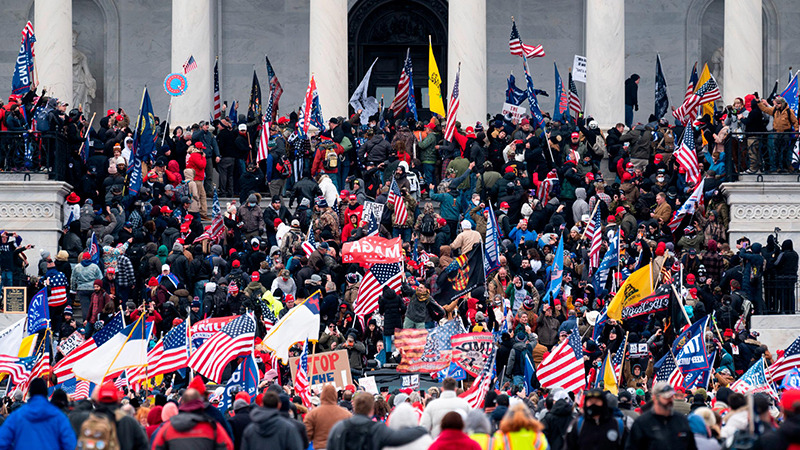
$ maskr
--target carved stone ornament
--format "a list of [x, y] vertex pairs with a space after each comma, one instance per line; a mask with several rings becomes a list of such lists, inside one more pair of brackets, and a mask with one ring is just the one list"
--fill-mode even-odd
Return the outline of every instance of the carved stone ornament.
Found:
[[30, 218], [34, 219], [39, 218], [50, 218], [54, 217], [54, 210], [53, 205], [47, 204], [36, 204], [9, 203], [5, 204], [0, 204], [0, 218]]

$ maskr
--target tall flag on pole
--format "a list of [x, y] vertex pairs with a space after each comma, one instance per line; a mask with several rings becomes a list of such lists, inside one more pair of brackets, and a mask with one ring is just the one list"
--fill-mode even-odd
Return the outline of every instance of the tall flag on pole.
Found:
[[701, 173], [697, 157], [694, 130], [694, 126], [690, 124], [685, 127], [683, 138], [679, 147], [675, 150], [674, 155], [679, 163], [680, 167], [684, 168], [687, 181], [693, 184], [698, 184], [701, 180]]
[[617, 267], [619, 264], [619, 232], [616, 232], [609, 240], [608, 248], [599, 266], [595, 272], [592, 281], [595, 290], [598, 294], [605, 291], [605, 288], [611, 267]]
[[523, 56], [527, 58], [544, 57], [545, 53], [541, 45], [534, 46], [526, 45], [522, 42], [513, 17], [512, 18], [512, 28], [509, 42], [510, 54], [517, 56]]
[[555, 100], [553, 120], [559, 122], [563, 121], [563, 117], [565, 116], [569, 117], [569, 97], [568, 90], [564, 88], [563, 80], [560, 76], [556, 63], [554, 61], [555, 81]]
[[139, 116], [137, 120], [133, 141], [134, 149], [138, 159], [145, 161], [155, 156], [156, 150], [156, 138], [155, 115], [154, 110], [147, 88], [145, 88], [143, 94]]
[[675, 388], [681, 387], [682, 389], [684, 382], [684, 377], [676, 363], [675, 359], [670, 351], [666, 354], [659, 363], [660, 367], [656, 375], [656, 381], [661, 382], [666, 382]]
[[487, 216], [485, 247], [485, 254], [484, 263], [487, 275], [500, 268], [500, 250], [499, 246], [500, 240], [500, 232], [496, 217], [491, 204], [489, 204], [485, 209]]
[[[710, 100], [702, 102], [700, 116], [707, 114], [713, 119], [715, 111], [715, 105], [714, 101], [722, 99], [721, 93], [718, 88], [715, 80], [714, 82], [714, 87], [707, 92], [703, 97], [710, 97]], [[697, 85], [701, 87], [713, 78], [708, 67], [708, 64], [705, 64], [700, 74]]]
[[699, 328], [684, 342], [680, 350], [675, 356], [676, 363], [684, 377], [684, 388], [689, 389], [707, 386], [714, 359], [714, 350], [707, 348], [705, 337], [705, 331], [709, 328], [709, 324], [712, 319], [711, 315], [707, 315], [704, 319], [701, 319], [692, 326], [700, 324]]
[[562, 235], [559, 239], [559, 243], [556, 252], [554, 256], [553, 263], [550, 274], [550, 282], [546, 294], [542, 298], [552, 306], [554, 300], [561, 290], [563, 279], [564, 257], [564, 236]]
[[697, 86], [698, 81], [697, 62], [695, 62], [691, 72], [684, 98], [684, 103], [688, 100], [694, 92]]
[[407, 52], [397, 89], [397, 93], [390, 107], [393, 112], [395, 117], [397, 117], [407, 110], [413, 113], [415, 121], [417, 119], [417, 115], [413, 84], [413, 74], [409, 48]]
[[243, 314], [225, 325], [201, 345], [191, 356], [188, 361], [188, 365], [199, 373], [216, 382], [220, 382], [224, 369], [230, 361], [241, 355], [252, 353], [256, 329], [254, 317], [250, 314]]
[[786, 88], [782, 91], [781, 95], [786, 101], [789, 107], [794, 111], [796, 117], [798, 113], [798, 107], [800, 103], [798, 97], [798, 78], [796, 73], [791, 79]]
[[766, 393], [775, 400], [780, 398], [772, 384], [772, 380], [769, 376], [766, 369], [766, 363], [763, 355], [760, 360], [750, 366], [750, 368], [736, 381], [730, 387], [733, 391], [742, 394], [747, 394]]
[[655, 84], [655, 111], [654, 113], [655, 117], [659, 119], [665, 115], [668, 109], [669, 103], [667, 92], [667, 84], [663, 72], [660, 57], [657, 53], [656, 65]]
[[[147, 364], [147, 347], [153, 324], [152, 322], [145, 322], [143, 315], [135, 322], [111, 336], [104, 344], [74, 363], [73, 371], [76, 377], [93, 382], [99, 385], [107, 378], [128, 368], [139, 367]], [[78, 351], [76, 348], [69, 356]], [[100, 331], [106, 330], [106, 324]]]
[[20, 385], [25, 383], [30, 379], [30, 375], [36, 363], [36, 356], [31, 356], [22, 358], [16, 357], [10, 357], [2, 356], [0, 359], [0, 374], [9, 374], [12, 382], [16, 385]]
[[183, 321], [178, 325], [174, 327], [148, 352], [147, 357], [148, 365], [132, 369], [128, 369], [127, 374], [128, 379], [131, 384], [149, 378], [169, 373], [178, 370], [187, 366], [189, 353], [187, 321]]
[[406, 223], [408, 216], [408, 211], [403, 196], [395, 179], [393, 177], [387, 200], [387, 204], [390, 204], [394, 206], [395, 214], [395, 223]]
[[517, 87], [515, 83], [515, 78], [512, 71], [509, 76], [507, 80], [508, 86], [506, 92], [506, 103], [512, 104], [519, 107], [522, 103], [526, 100], [527, 96], [524, 90]]
[[267, 56], [265, 54], [267, 72], [269, 80], [271, 100], [273, 98], [272, 113], [270, 117], [270, 121], [275, 120], [275, 116], [279, 108], [279, 101], [284, 91], [272, 66]]
[[33, 334], [48, 327], [50, 322], [48, 301], [47, 298], [47, 288], [43, 288], [31, 299], [28, 310], [28, 321], [27, 326], [29, 335]]
[[[216, 121], [221, 118], [221, 96], [219, 80], [218, 57], [215, 62], [214, 69], [214, 77], [213, 98], [214, 102], [213, 109], [213, 117]], [[231, 104], [232, 111], [235, 106], [235, 104]]]
[[253, 403], [258, 393], [259, 371], [254, 358], [252, 355], [247, 355], [232, 374], [226, 385], [217, 408], [224, 413], [232, 408], [234, 400], [234, 393], [239, 392], [246, 393], [249, 397], [250, 403]]
[[403, 279], [402, 263], [376, 263], [367, 269], [359, 287], [354, 307], [354, 311], [357, 316], [362, 317], [369, 315], [377, 309], [379, 300], [381, 298], [384, 287], [388, 287], [399, 294]]
[[703, 205], [703, 198], [704, 178], [700, 182], [695, 188], [693, 192], [690, 196], [674, 214], [669, 224], [669, 226], [674, 233], [679, 226], [682, 220], [685, 216], [694, 214], [698, 205]]
[[540, 110], [536, 97], [536, 93], [531, 75], [530, 74], [527, 60], [527, 56], [523, 52], [523, 63], [524, 73], [526, 80], [526, 92], [528, 99], [531, 113], [536, 122], [536, 126], [533, 128], [540, 128], [544, 129], [545, 125], [543, 115]]
[[441, 88], [442, 79], [433, 52], [431, 39], [429, 35], [429, 63], [428, 67], [429, 71], [428, 82], [429, 108], [431, 112], [443, 117], [446, 115]]
[[54, 366], [53, 371], [60, 381], [65, 381], [75, 377], [72, 370], [76, 362], [89, 355], [94, 351], [103, 345], [124, 328], [124, 319], [122, 313], [118, 313], [98, 331], [93, 334], [91, 338], [85, 341], [78, 347], [62, 359]]
[[100, 248], [95, 234], [93, 231], [89, 248], [90, 257], [90, 261], [94, 264], [100, 265]]
[[576, 392], [585, 388], [586, 384], [582, 348], [578, 328], [574, 327], [567, 338], [555, 347], [548, 356], [543, 359], [538, 368], [537, 375], [542, 387], [550, 388], [559, 387]]
[[457, 114], [460, 102], [459, 97], [460, 64], [459, 63], [453, 87], [448, 104], [446, 125], [444, 133], [444, 141], [452, 142], [455, 130], [457, 118]]
[[261, 131], [259, 139], [257, 154], [257, 163], [268, 158], [269, 148], [270, 131], [271, 125], [270, 118], [272, 114], [273, 97], [270, 95], [266, 113], [261, 118]]
[[303, 346], [303, 350], [298, 361], [298, 368], [296, 374], [294, 386], [297, 394], [301, 397], [303, 405], [307, 407], [311, 407], [311, 402], [310, 387], [308, 377], [308, 340], [306, 340]]
[[600, 208], [596, 208], [597, 210], [587, 225], [585, 234], [590, 243], [589, 257], [590, 267], [592, 269], [598, 268], [600, 264], [600, 252], [602, 241], [602, 225]]
[[262, 118], [262, 99], [260, 83], [259, 82], [256, 71], [254, 70], [251, 88], [250, 98], [249, 105], [249, 111], [253, 114], [253, 118], [254, 117]]
[[36, 40], [31, 22], [29, 20], [22, 31], [22, 36], [20, 50], [17, 58], [12, 81], [12, 94], [17, 95], [22, 95], [28, 92], [34, 81], [34, 43]]
[[708, 103], [712, 103], [716, 100], [721, 99], [721, 94], [714, 78], [710, 75], [709, 80], [704, 83], [693, 93], [689, 97], [683, 104], [672, 112], [673, 116], [680, 121], [684, 125], [688, 124], [696, 118], [698, 114], [698, 107]]
[[287, 312], [273, 327], [262, 340], [262, 344], [269, 350], [274, 352], [275, 356], [287, 363], [289, 348], [297, 342], [305, 340], [317, 341], [319, 337], [321, 292], [317, 291], [304, 301]]
[[573, 114], [576, 119], [582, 110], [582, 106], [581, 101], [578, 95], [577, 87], [573, 79], [571, 71], [570, 71], [568, 76], [569, 94], [569, 107], [572, 116]]
[[194, 55], [190, 55], [184, 64], [183, 63], [184, 74], [187, 74], [193, 70], [197, 69], [197, 63], [193, 56]]
[[313, 124], [322, 132], [326, 130], [319, 100], [319, 96], [313, 74], [309, 83], [305, 97], [303, 106], [301, 110], [301, 117], [299, 118], [298, 129], [301, 129], [304, 136], [308, 134], [309, 125]]
[[379, 108], [378, 102], [374, 97], [368, 96], [368, 89], [372, 70], [378, 59], [377, 57], [368, 70], [349, 100], [349, 103], [353, 108], [356, 113], [362, 112], [359, 115], [361, 124], [366, 126], [369, 122], [369, 118], [378, 112]]

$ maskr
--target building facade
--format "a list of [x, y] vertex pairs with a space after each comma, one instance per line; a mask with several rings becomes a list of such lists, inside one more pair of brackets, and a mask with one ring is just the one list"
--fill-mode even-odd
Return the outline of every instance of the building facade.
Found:
[[543, 44], [547, 56], [529, 61], [535, 86], [552, 94], [539, 100], [543, 110], [553, 112], [554, 62], [564, 78], [576, 54], [588, 57], [588, 82], [577, 86], [586, 110], [607, 127], [624, 119], [624, 79], [634, 73], [640, 74], [638, 121], [645, 122], [653, 109], [655, 58], [660, 53], [672, 105], [681, 103], [693, 62], [707, 63], [721, 85], [725, 102], [754, 91], [768, 93], [777, 78], [781, 89], [788, 82], [788, 67], [800, 67], [800, 48], [796, 44], [800, 31], [800, 3], [793, 0], [577, 0], [545, 1], [511, 0], [190, 0], [39, 0], [6, 4], [0, 20], [0, 82], [9, 87], [21, 31], [27, 20], [32, 20], [38, 40], [35, 48], [39, 83], [58, 98], [87, 99], [86, 109], [99, 112], [120, 107], [135, 116], [144, 86], [148, 86], [157, 114], [165, 117], [169, 101], [162, 82], [170, 72], [178, 72], [191, 54], [199, 67], [188, 75], [188, 91], [173, 102], [172, 122], [184, 124], [206, 119], [211, 111], [214, 62], [218, 57], [222, 101], [240, 100], [240, 111], [246, 108], [254, 69], [266, 91], [267, 83], [264, 56], [268, 55], [284, 88], [279, 114], [287, 114], [301, 104], [310, 75], [315, 74], [324, 116], [346, 115], [348, 97], [376, 57], [370, 92], [391, 101], [407, 49], [413, 60], [416, 99], [424, 117], [427, 107], [428, 39], [449, 92], [459, 61], [462, 67], [460, 120], [469, 124], [501, 110], [508, 76], [513, 71], [523, 85], [521, 58], [510, 55], [508, 45], [513, 15], [525, 44]]

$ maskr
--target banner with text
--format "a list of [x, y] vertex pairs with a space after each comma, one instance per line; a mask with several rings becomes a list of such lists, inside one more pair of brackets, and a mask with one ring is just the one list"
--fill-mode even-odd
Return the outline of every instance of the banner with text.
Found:
[[[346, 350], [339, 350], [339, 351], [308, 355], [308, 372], [307, 376], [310, 387], [319, 395], [322, 385], [333, 384], [339, 391], [349, 384], [353, 384], [350, 368], [348, 354]], [[293, 381], [295, 379], [300, 358], [298, 357], [290, 357], [289, 362]]]
[[361, 265], [369, 265], [379, 263], [392, 263], [402, 261], [401, 237], [389, 240], [378, 236], [368, 236], [353, 242], [347, 242], [342, 245], [342, 263], [357, 263]]

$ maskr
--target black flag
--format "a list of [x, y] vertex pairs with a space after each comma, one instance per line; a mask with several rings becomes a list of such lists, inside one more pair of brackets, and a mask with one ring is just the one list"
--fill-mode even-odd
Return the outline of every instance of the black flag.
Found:
[[441, 290], [436, 297], [436, 301], [441, 305], [446, 305], [464, 295], [469, 293], [478, 287], [484, 285], [486, 280], [484, 264], [483, 260], [484, 256], [484, 252], [481, 245], [476, 245], [469, 253], [460, 255], [447, 267], [443, 271], [439, 276], [437, 282]]
[[665, 115], [668, 109], [669, 103], [667, 92], [667, 84], [663, 73], [660, 59], [660, 55], [657, 55], [656, 65], [655, 86], [655, 110], [654, 114], [657, 119], [659, 119]]
[[260, 119], [262, 115], [262, 102], [261, 89], [259, 81], [255, 70], [254, 69], [253, 79], [251, 89], [250, 100], [248, 114], [248, 120], [258, 118], [260, 124]]
[[[776, 80], [773, 87], [772, 91], [766, 100], [770, 103], [772, 103], [774, 99], [777, 95], [778, 84], [778, 80]], [[790, 80], [791, 82], [791, 77]]]

